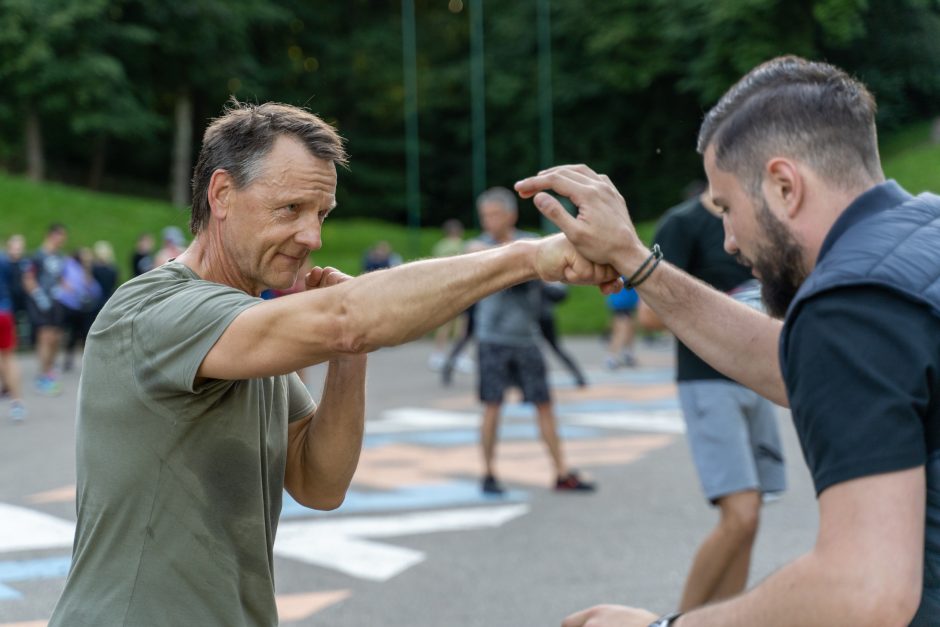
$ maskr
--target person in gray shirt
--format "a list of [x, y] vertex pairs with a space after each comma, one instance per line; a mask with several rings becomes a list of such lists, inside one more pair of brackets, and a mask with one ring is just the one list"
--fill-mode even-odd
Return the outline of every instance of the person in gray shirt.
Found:
[[[532, 280], [500, 291], [480, 301], [477, 306], [476, 332], [478, 341], [479, 398], [484, 405], [481, 439], [485, 470], [482, 486], [483, 493], [498, 495], [505, 491], [496, 477], [494, 462], [501, 409], [505, 390], [512, 385], [521, 388], [524, 401], [535, 405], [540, 433], [553, 463], [556, 475], [554, 486], [556, 490], [594, 490], [594, 485], [566, 467], [557, 430], [556, 419], [547, 381], [545, 362], [538, 345], [541, 334], [538, 322], [540, 317], [542, 280]], [[489, 248], [536, 236], [516, 229], [518, 211], [515, 195], [506, 189], [497, 187], [486, 191], [477, 199], [477, 208], [484, 233], [472, 248]]]
[[[333, 128], [304, 109], [273, 103], [249, 105], [236, 104], [208, 126], [193, 180], [192, 244], [175, 259], [122, 285], [103, 308], [89, 333], [79, 390], [76, 426], [78, 518], [70, 572], [50, 627], [91, 627], [173, 625], [272, 627], [277, 624], [273, 549], [284, 489], [303, 506], [324, 510], [336, 509], [343, 501], [358, 461], [363, 439], [366, 353], [421, 337], [489, 293], [532, 279], [594, 282], [616, 290], [619, 275], [610, 267], [588, 263], [561, 235], [459, 257], [422, 261], [351, 278], [334, 268], [314, 268], [305, 274], [305, 291], [266, 301], [258, 297], [265, 288], [289, 289], [321, 241], [321, 225], [336, 204], [337, 164], [346, 163], [344, 144]], [[320, 402], [316, 404], [295, 371], [323, 361], [329, 364]]]

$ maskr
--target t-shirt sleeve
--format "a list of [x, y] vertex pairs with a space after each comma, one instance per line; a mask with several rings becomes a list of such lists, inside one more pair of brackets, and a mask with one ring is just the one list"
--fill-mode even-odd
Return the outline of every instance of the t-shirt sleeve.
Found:
[[[202, 386], [195, 383], [196, 372], [207, 354], [230, 324], [241, 312], [263, 301], [232, 288], [206, 281], [186, 281], [157, 292], [143, 302], [134, 317], [131, 329], [131, 344], [134, 355], [135, 374], [139, 385], [150, 395], [156, 398], [183, 393], [198, 393]], [[205, 385], [211, 385], [217, 382], [209, 381]]]
[[930, 352], [924, 333], [934, 332], [936, 322], [926, 309], [885, 289], [870, 287], [838, 289], [807, 301], [794, 321], [788, 337], [788, 356], [784, 374], [795, 424], [818, 494], [834, 484], [857, 478], [916, 467], [926, 463], [927, 448], [924, 421], [929, 405], [931, 364], [937, 359]]
[[687, 270], [690, 265], [693, 246], [689, 242], [689, 235], [682, 220], [674, 215], [667, 215], [662, 221], [657, 230], [654, 239], [655, 243], [659, 244], [665, 260], [680, 269]]
[[306, 386], [296, 373], [290, 373], [288, 377], [289, 405], [289, 410], [288, 421], [293, 422], [303, 419], [315, 411], [317, 407], [316, 403], [312, 398]]

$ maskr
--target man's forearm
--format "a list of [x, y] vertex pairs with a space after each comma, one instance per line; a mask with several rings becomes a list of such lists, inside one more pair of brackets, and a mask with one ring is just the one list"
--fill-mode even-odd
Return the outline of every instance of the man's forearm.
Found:
[[330, 360], [320, 403], [312, 420], [308, 423], [305, 437], [302, 470], [304, 474], [303, 483], [309, 491], [314, 490], [319, 494], [330, 495], [337, 500], [336, 505], [342, 502], [357, 466], [362, 445], [364, 430], [366, 360], [364, 355], [355, 355]]
[[351, 337], [348, 343], [355, 352], [366, 352], [380, 347], [397, 345], [414, 339], [450, 320], [480, 299], [496, 291], [537, 277], [534, 260], [536, 248], [532, 242], [521, 241], [499, 248], [457, 257], [420, 261], [358, 277], [337, 287], [345, 291], [342, 298], [347, 323], [345, 330]]
[[[778, 344], [782, 323], [733, 299], [667, 263], [663, 262], [637, 290], [644, 302], [677, 337], [702, 359], [721, 372], [778, 404], [787, 406], [788, 402], [778, 360]], [[616, 264], [620, 273], [629, 273], [636, 270], [636, 258]]]
[[737, 597], [687, 613], [676, 621], [676, 627], [789, 627], [796, 625], [828, 627], [888, 627], [884, 607], [872, 607], [880, 604], [878, 590], [868, 590], [868, 583], [874, 579], [869, 572], [853, 572], [828, 565], [811, 552], [786, 566], [753, 589]]

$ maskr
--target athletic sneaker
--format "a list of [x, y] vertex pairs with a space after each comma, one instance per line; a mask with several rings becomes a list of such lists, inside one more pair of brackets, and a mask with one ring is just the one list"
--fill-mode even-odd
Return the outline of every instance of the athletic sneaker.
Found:
[[46, 396], [58, 396], [61, 392], [61, 386], [59, 382], [55, 377], [47, 375], [40, 375], [36, 380], [36, 388], [39, 393]]
[[498, 496], [504, 494], [505, 490], [503, 486], [499, 483], [493, 475], [486, 475], [482, 482], [482, 490], [484, 494]]
[[27, 411], [24, 405], [19, 401], [12, 401], [9, 410], [9, 418], [14, 422], [21, 422], [26, 419]]
[[576, 471], [571, 471], [563, 477], [558, 477], [554, 489], [557, 491], [593, 491], [597, 488], [595, 483], [583, 480]]
[[436, 372], [440, 372], [443, 368], [447, 360], [447, 358], [445, 354], [438, 352], [434, 352], [429, 356], [428, 361], [428, 367], [431, 371]]
[[456, 367], [457, 371], [466, 374], [473, 374], [476, 370], [476, 364], [472, 357], [465, 355], [459, 355], [456, 361]]

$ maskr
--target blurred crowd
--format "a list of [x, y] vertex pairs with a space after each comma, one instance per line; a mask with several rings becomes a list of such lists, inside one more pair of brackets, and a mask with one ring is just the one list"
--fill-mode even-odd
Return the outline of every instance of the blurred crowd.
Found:
[[21, 372], [16, 355], [17, 349], [33, 349], [38, 363], [36, 372], [26, 374], [40, 394], [54, 397], [61, 392], [60, 374], [74, 369], [91, 326], [104, 304], [118, 286], [122, 276], [132, 278], [168, 261], [185, 250], [187, 243], [182, 230], [174, 226], [165, 227], [160, 234], [160, 248], [153, 234], [143, 232], [138, 238], [126, 273], [119, 269], [112, 244], [103, 239], [89, 245], [69, 247], [69, 230], [63, 223], [49, 224], [42, 240], [32, 250], [23, 234], [11, 234], [0, 254], [0, 389], [0, 394], [8, 402], [7, 413], [10, 420], [21, 421], [27, 417], [27, 409], [23, 401]]

